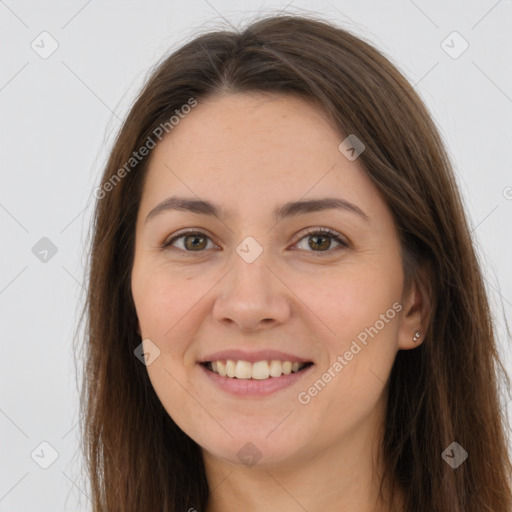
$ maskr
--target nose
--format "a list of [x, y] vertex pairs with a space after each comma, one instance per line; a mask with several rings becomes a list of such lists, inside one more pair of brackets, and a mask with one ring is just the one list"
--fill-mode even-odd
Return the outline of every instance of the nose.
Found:
[[236, 325], [240, 330], [249, 331], [258, 331], [268, 329], [283, 323], [290, 317], [290, 293], [279, 274], [266, 256], [265, 251], [251, 264], [235, 253], [233, 260], [233, 267], [226, 277], [219, 284], [221, 288], [214, 304], [213, 315], [215, 320], [231, 327]]

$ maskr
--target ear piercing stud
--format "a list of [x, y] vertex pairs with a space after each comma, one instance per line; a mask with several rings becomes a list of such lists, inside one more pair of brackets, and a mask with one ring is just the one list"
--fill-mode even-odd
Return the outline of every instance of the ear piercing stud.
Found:
[[415, 343], [419, 340], [420, 336], [420, 332], [418, 331], [416, 331], [413, 338], [413, 342], [415, 342]]

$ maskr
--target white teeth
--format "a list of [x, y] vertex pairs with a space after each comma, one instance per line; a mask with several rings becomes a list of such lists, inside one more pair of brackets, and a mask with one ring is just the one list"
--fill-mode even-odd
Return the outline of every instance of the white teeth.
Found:
[[221, 376], [231, 378], [264, 380], [270, 377], [275, 378], [292, 373], [297, 372], [304, 367], [307, 363], [273, 360], [269, 361], [260, 361], [252, 363], [247, 361], [241, 360], [236, 361], [232, 360], [225, 360], [211, 361], [211, 370]]
[[216, 361], [217, 370], [216, 371], [213, 367], [214, 362], [212, 362], [212, 370], [217, 373], [221, 376], [225, 377], [227, 375], [226, 372], [226, 367], [223, 361]]
[[226, 373], [227, 377], [235, 377], [236, 375], [236, 365], [235, 361], [231, 360], [227, 360], [226, 363]]
[[290, 361], [286, 361], [282, 363], [282, 370], [283, 374], [287, 375], [291, 373], [292, 371], [292, 364]]
[[250, 379], [251, 377], [251, 365], [249, 362], [245, 361], [238, 361], [236, 364], [235, 374], [236, 378], [241, 379]]
[[270, 364], [269, 373], [271, 377], [280, 377], [283, 372], [283, 367], [280, 361], [274, 360], [272, 360]]
[[267, 362], [268, 361], [261, 361], [253, 363], [252, 368], [252, 378], [255, 379], [261, 380], [269, 378], [270, 372], [269, 366]]

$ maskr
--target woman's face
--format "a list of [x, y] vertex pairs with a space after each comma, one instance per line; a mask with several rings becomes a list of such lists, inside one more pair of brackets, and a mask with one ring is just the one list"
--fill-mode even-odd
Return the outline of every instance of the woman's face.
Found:
[[[357, 431], [369, 431], [383, 422], [387, 380], [398, 349], [411, 348], [415, 327], [408, 318], [399, 241], [391, 213], [363, 169], [359, 159], [338, 149], [343, 138], [329, 125], [321, 110], [293, 96], [230, 94], [199, 103], [153, 150], [137, 219], [135, 257], [132, 273], [132, 290], [144, 348], [150, 355], [146, 367], [152, 384], [163, 405], [178, 426], [203, 448], [207, 457], [243, 464], [293, 464], [350, 441]], [[164, 202], [173, 196], [180, 209]], [[317, 230], [332, 230], [332, 235]]]

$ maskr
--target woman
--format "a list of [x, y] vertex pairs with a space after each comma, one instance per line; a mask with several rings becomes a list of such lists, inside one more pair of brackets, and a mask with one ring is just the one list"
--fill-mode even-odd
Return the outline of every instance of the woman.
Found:
[[213, 32], [198, 37], [166, 58], [153, 72], [122, 127], [98, 188], [87, 309], [87, 357], [83, 393], [83, 429], [94, 511], [200, 511], [241, 510], [511, 512], [511, 465], [507, 451], [505, 418], [501, 415], [498, 376], [510, 384], [497, 352], [489, 306], [462, 204], [443, 143], [422, 101], [398, 70], [371, 45], [343, 30], [318, 20], [296, 16], [277, 16], [257, 21], [242, 32]]

